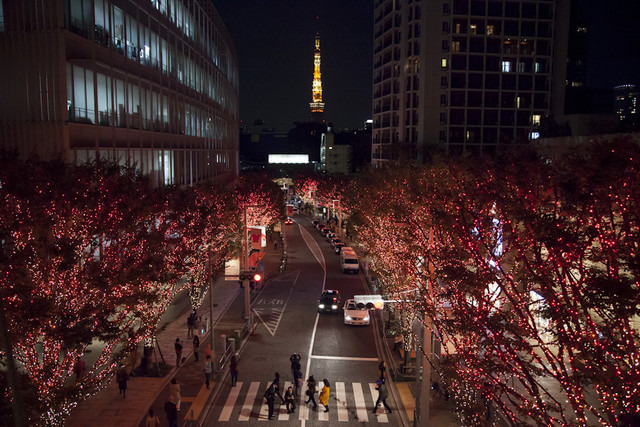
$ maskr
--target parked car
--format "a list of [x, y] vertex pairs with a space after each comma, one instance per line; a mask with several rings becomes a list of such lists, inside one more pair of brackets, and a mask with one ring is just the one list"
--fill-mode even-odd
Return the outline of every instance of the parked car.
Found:
[[316, 229], [320, 231], [325, 228], [325, 225], [320, 223], [319, 223], [316, 225]]
[[349, 299], [345, 302], [343, 315], [344, 317], [344, 324], [351, 325], [369, 325], [370, 319], [369, 310], [365, 308], [361, 309], [357, 307], [354, 299]]
[[321, 234], [325, 236], [325, 238], [327, 234], [333, 231], [328, 227], [326, 227], [321, 230]]
[[347, 251], [343, 248], [341, 252], [341, 268], [343, 273], [358, 273], [359, 269], [359, 263], [357, 255], [352, 251]]
[[330, 232], [326, 234], [326, 239], [330, 242], [331, 242], [333, 238], [337, 237], [337, 234], [333, 232]]
[[344, 243], [338, 243], [334, 246], [335, 252], [337, 255], [341, 253], [341, 249], [346, 246], [345, 245]]
[[333, 313], [337, 313], [340, 303], [340, 295], [338, 290], [326, 290], [322, 293], [318, 303], [318, 313], [328, 312]]
[[285, 225], [291, 225], [293, 224], [293, 220], [291, 218], [287, 218], [284, 222]]
[[317, 220], [312, 220], [312, 226], [315, 228], [319, 223], [319, 221]]
[[334, 237], [331, 241], [332, 246], [335, 248], [335, 246], [339, 243], [343, 243], [341, 239], [337, 237]]

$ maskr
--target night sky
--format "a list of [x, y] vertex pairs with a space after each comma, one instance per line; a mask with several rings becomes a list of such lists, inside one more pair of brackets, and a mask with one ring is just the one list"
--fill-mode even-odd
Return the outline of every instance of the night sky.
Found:
[[[272, 127], [279, 131], [287, 131], [297, 122], [308, 121], [313, 73], [313, 53], [315, 32], [319, 31], [321, 36], [323, 97], [325, 104], [325, 119], [337, 128], [361, 128], [365, 120], [371, 118], [373, 27], [373, 1], [367, 0], [213, 0], [235, 44], [240, 64], [240, 119], [250, 125], [257, 119], [265, 120], [265, 127]], [[608, 88], [625, 83], [640, 84], [640, 0], [573, 0], [588, 27], [589, 53], [587, 60], [587, 86]]]
[[364, 121], [371, 118], [372, 88], [373, 8], [372, 0], [213, 0], [235, 44], [240, 64], [240, 119], [250, 125], [257, 119], [265, 120], [265, 127], [274, 127], [279, 131], [286, 131], [294, 127], [294, 122], [310, 121], [309, 106], [313, 76], [313, 58], [315, 34], [319, 31], [322, 57], [321, 67], [326, 121], [338, 128], [358, 129], [363, 127]]

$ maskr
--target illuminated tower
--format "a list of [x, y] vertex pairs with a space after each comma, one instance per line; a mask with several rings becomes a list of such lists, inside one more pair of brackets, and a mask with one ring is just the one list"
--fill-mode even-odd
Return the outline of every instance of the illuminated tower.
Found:
[[322, 102], [322, 87], [320, 66], [321, 62], [320, 47], [320, 38], [317, 32], [315, 39], [314, 62], [314, 71], [312, 87], [312, 102], [310, 102], [311, 122], [324, 123], [323, 113], [324, 111], [324, 102]]

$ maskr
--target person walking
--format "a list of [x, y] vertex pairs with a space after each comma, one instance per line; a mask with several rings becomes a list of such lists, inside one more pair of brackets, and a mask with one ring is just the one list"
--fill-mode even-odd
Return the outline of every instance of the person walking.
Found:
[[204, 353], [206, 359], [206, 356], [208, 356], [212, 358], [213, 354], [212, 353], [211, 344], [209, 343], [207, 343]]
[[147, 416], [145, 420], [145, 427], [160, 427], [160, 422], [157, 416], [158, 415], [154, 415], [154, 410], [150, 408]]
[[324, 384], [319, 396], [319, 403], [326, 407], [324, 412], [329, 412], [329, 408], [328, 403], [329, 403], [330, 385], [329, 381], [327, 379], [323, 379], [323, 384]]
[[209, 389], [210, 385], [210, 380], [212, 372], [212, 363], [211, 356], [207, 354], [204, 369], [206, 384], [206, 388]]
[[174, 399], [171, 400], [175, 403], [177, 412], [178, 411], [180, 411], [181, 401], [181, 388], [179, 384], [177, 384], [177, 382], [175, 378], [174, 377], [171, 381], [170, 388], [170, 397]]
[[181, 362], [183, 346], [183, 342], [179, 339], [181, 338], [176, 338], [174, 345], [175, 352], [176, 356], [176, 367], [179, 367]]
[[198, 335], [194, 335], [193, 340], [193, 349], [196, 363], [199, 359], [199, 351], [200, 341]]
[[390, 415], [392, 412], [391, 408], [388, 405], [386, 401], [387, 395], [388, 397], [388, 392], [385, 385], [385, 378], [380, 378], [377, 383], [378, 387], [376, 388], [378, 391], [378, 396], [373, 412], [375, 414], [381, 401], [383, 403], [384, 407]]
[[230, 366], [231, 384], [232, 386], [236, 386], [238, 374], [237, 358], [235, 354], [231, 359]]
[[275, 396], [279, 397], [281, 400], [283, 405], [285, 404], [285, 400], [282, 395], [280, 391], [280, 376], [279, 372], [275, 372], [273, 382], [272, 380], [272, 385], [276, 386], [275, 387]]
[[187, 323], [188, 329], [187, 334], [187, 338], [192, 338], [194, 335], [194, 329], [197, 317], [197, 315], [195, 309], [189, 316], [187, 319]]
[[295, 403], [296, 399], [296, 395], [294, 394], [293, 387], [289, 386], [285, 393], [285, 399], [287, 412], [288, 414], [296, 412], [295, 411], [296, 406]]
[[301, 357], [299, 354], [294, 352], [290, 357], [291, 368], [291, 372], [294, 386], [296, 384], [295, 379], [295, 369], [299, 370], [301, 367], [300, 363]]
[[379, 379], [385, 379], [386, 369], [385, 362], [383, 361], [381, 361], [378, 368], [379, 374]]
[[86, 366], [85, 362], [79, 357], [81, 356], [77, 356], [74, 365], [73, 369], [76, 377], [75, 380], [77, 382], [82, 378], [85, 372]]
[[307, 399], [304, 404], [308, 404], [309, 402], [313, 402], [314, 406], [314, 410], [315, 409], [317, 408], [317, 404], [314, 397], [316, 389], [316, 381], [313, 376], [312, 374], [307, 380], [307, 392], [306, 390]]
[[302, 388], [303, 384], [303, 377], [302, 373], [299, 368], [294, 371], [294, 381], [293, 385], [294, 389], [294, 393], [297, 397], [299, 394], [299, 390]]
[[171, 396], [170, 396], [168, 401], [166, 402], [165, 403], [164, 407], [169, 426], [170, 427], [177, 427], [177, 417], [178, 419], [177, 413], [177, 409], [175, 404], [172, 400]]
[[268, 407], [268, 419], [271, 420], [273, 419], [274, 408], [275, 394], [275, 388], [273, 382], [267, 389], [265, 392], [264, 397], [266, 400]]
[[127, 383], [128, 379], [129, 381], [129, 376], [123, 364], [120, 364], [119, 370], [117, 371], [116, 378], [119, 388], [119, 394], [121, 394], [123, 399], [124, 399], [126, 395]]

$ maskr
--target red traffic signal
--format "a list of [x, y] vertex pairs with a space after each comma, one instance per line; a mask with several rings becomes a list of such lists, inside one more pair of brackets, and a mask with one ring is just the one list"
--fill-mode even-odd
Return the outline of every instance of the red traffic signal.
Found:
[[258, 282], [262, 281], [262, 274], [257, 272], [251, 271], [245, 271], [240, 273], [239, 278], [240, 281], [248, 280], [251, 281]]

